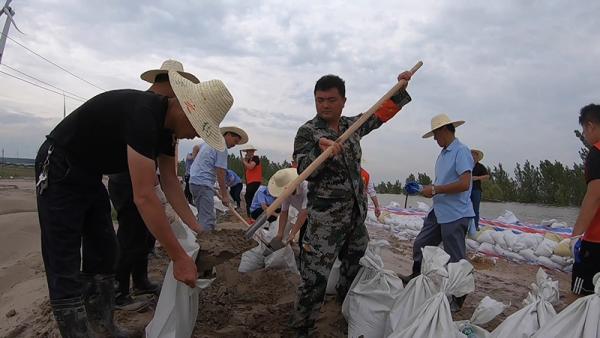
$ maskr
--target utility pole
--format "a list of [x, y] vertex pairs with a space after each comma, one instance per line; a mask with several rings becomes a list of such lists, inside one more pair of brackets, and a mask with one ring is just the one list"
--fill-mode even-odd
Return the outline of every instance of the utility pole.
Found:
[[10, 6], [11, 0], [6, 0], [5, 4], [0, 11], [0, 17], [3, 13], [7, 16], [0, 38], [0, 65], [2, 61], [2, 57], [4, 53], [4, 49], [8, 35], [9, 30], [11, 23], [13, 24], [18, 31], [22, 33], [18, 28], [15, 23], [13, 17], [15, 14], [14, 10]]

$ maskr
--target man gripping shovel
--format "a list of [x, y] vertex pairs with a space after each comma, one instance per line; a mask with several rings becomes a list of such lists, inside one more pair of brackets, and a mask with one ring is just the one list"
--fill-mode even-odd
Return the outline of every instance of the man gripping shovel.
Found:
[[[361, 148], [360, 143], [361, 138], [391, 119], [411, 99], [405, 89], [413, 73], [421, 66], [420, 62], [410, 71], [401, 73], [396, 84], [372, 107], [364, 114], [352, 117], [341, 116], [346, 99], [344, 81], [337, 76], [327, 75], [318, 80], [314, 89], [314, 95], [317, 115], [298, 129], [294, 144], [294, 158], [297, 162], [299, 176], [291, 183], [262, 216], [266, 219], [293, 192], [301, 181], [308, 180], [308, 222], [300, 253], [300, 273], [303, 281], [299, 287], [295, 310], [289, 325], [298, 336], [308, 336], [313, 329], [326, 288], [327, 277], [337, 256], [341, 261], [340, 276], [337, 287], [337, 300], [341, 303], [359, 269], [359, 261], [366, 249], [369, 238], [364, 222], [367, 208], [365, 188], [360, 175]], [[250, 236], [265, 222], [260, 218], [246, 235]]]

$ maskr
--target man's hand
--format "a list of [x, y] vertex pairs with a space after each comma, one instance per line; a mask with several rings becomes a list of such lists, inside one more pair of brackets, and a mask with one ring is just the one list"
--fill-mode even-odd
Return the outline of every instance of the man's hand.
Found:
[[381, 210], [379, 208], [375, 208], [374, 211], [375, 214], [378, 219], [381, 214]]
[[228, 194], [227, 194], [223, 196], [222, 196], [221, 200], [222, 204], [226, 207], [229, 207], [229, 204], [230, 200]]
[[404, 71], [398, 75], [398, 81], [404, 80], [408, 82], [411, 78], [412, 77], [412, 73], [409, 71]]
[[190, 256], [185, 255], [178, 259], [173, 262], [173, 270], [174, 278], [179, 281], [187, 285], [192, 288], [196, 287], [196, 281], [198, 277], [198, 274], [196, 266], [194, 262]]
[[424, 185], [421, 193], [423, 197], [429, 198], [433, 197], [433, 190], [432, 185]]
[[319, 148], [320, 146], [322, 152], [324, 152], [331, 146], [333, 146], [333, 149], [331, 157], [335, 156], [341, 153], [343, 148], [341, 144], [335, 142], [335, 141], [323, 137], [319, 139]]

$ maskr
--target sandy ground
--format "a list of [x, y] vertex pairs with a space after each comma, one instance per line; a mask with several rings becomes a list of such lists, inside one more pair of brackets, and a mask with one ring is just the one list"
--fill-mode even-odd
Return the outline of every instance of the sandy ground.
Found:
[[[285, 329], [288, 318], [293, 308], [296, 289], [300, 281], [299, 276], [291, 272], [278, 270], [264, 270], [243, 274], [237, 272], [240, 258], [239, 254], [255, 244], [242, 239], [242, 225], [225, 216], [219, 227], [223, 229], [201, 239], [200, 244], [204, 253], [216, 257], [221, 264], [216, 267], [216, 279], [211, 286], [200, 292], [200, 310], [193, 337], [280, 337]], [[0, 337], [59, 337], [48, 302], [45, 278], [40, 251], [39, 228], [32, 180], [0, 180], [0, 309]], [[484, 327], [492, 330], [506, 317], [522, 307], [522, 301], [527, 295], [529, 284], [534, 282], [537, 266], [519, 265], [500, 259], [475, 258], [471, 261], [475, 267], [476, 291], [468, 297], [462, 310], [453, 316], [455, 320], [468, 319], [478, 303], [485, 295], [511, 305], [505, 312]], [[393, 246], [389, 249], [385, 249], [383, 255], [386, 268], [402, 274], [408, 274], [411, 266], [411, 242], [398, 240], [383, 230], [372, 230], [371, 238], [387, 239]], [[318, 330], [321, 337], [344, 337], [346, 323], [340, 312], [340, 308], [333, 299], [328, 298], [321, 311], [321, 318], [318, 322]], [[118, 322], [141, 338], [145, 326], [151, 319], [154, 311], [152, 307], [141, 313], [117, 311], [116, 316]], [[559, 281], [561, 295], [560, 304], [554, 308], [559, 311], [576, 299], [569, 291], [570, 275], [557, 271], [547, 271], [552, 278]], [[162, 280], [169, 260], [159, 247], [150, 262], [150, 277], [154, 280]]]

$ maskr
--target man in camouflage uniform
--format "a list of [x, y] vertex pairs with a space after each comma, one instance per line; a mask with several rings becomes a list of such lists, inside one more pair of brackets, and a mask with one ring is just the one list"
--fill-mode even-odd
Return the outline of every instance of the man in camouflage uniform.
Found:
[[[303, 281], [298, 290], [298, 296], [290, 325], [300, 337], [307, 336], [314, 325], [324, 298], [328, 277], [336, 256], [341, 260], [340, 277], [337, 287], [337, 300], [341, 303], [359, 269], [359, 259], [364, 255], [369, 239], [368, 233], [364, 223], [366, 217], [367, 207], [365, 188], [360, 175], [361, 152], [360, 139], [393, 117], [411, 98], [403, 88], [385, 103], [352, 135], [342, 145], [333, 142], [346, 131], [361, 116], [347, 117], [341, 115], [346, 100], [344, 80], [334, 75], [326, 75], [317, 81], [314, 92], [317, 115], [298, 129], [294, 144], [294, 159], [298, 164], [298, 174], [302, 173], [318, 156], [330, 146], [334, 147], [333, 155], [308, 177], [308, 223], [300, 255], [300, 271]], [[411, 72], [404, 72], [397, 79], [410, 80]]]

